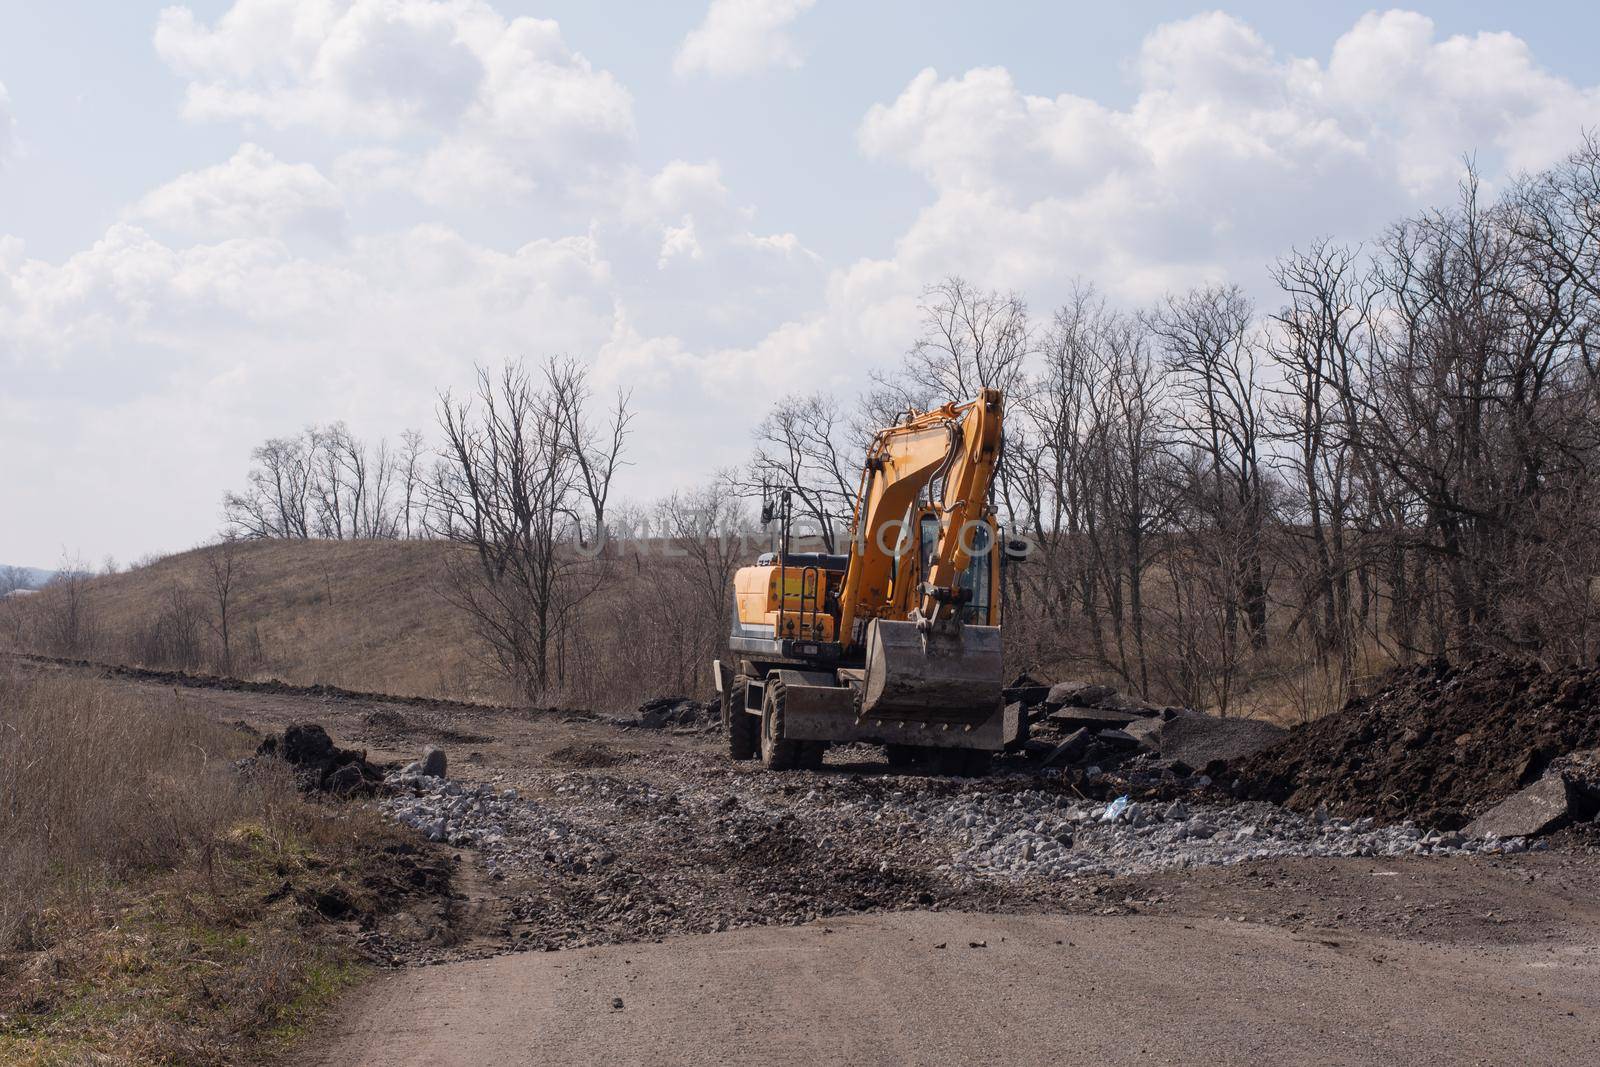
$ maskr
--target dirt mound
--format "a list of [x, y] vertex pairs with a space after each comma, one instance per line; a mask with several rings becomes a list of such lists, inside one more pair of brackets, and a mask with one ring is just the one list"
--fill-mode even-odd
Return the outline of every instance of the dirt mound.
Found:
[[1373, 695], [1353, 699], [1340, 711], [1292, 731], [1282, 742], [1238, 763], [1235, 769], [1243, 796], [1280, 801], [1302, 811], [1325, 805], [1331, 813], [1348, 817], [1372, 816], [1388, 821], [1407, 819], [1446, 830], [1457, 829], [1522, 786], [1537, 780], [1559, 757], [1600, 744], [1600, 668], [1578, 667], [1547, 671], [1535, 663], [1495, 657], [1455, 666], [1441, 660], [1392, 671]]
[[293, 769], [297, 785], [304, 792], [325, 792], [343, 795], [367, 795], [384, 790], [382, 769], [366, 760], [364, 752], [338, 748], [322, 725], [300, 721], [287, 726], [282, 735], [269, 735], [257, 749], [256, 758], [275, 757], [289, 764]]
[[600, 768], [614, 766], [628, 761], [633, 758], [630, 754], [621, 753], [600, 741], [588, 741], [566, 745], [551, 752], [548, 757], [550, 762], [560, 765], [581, 768]]

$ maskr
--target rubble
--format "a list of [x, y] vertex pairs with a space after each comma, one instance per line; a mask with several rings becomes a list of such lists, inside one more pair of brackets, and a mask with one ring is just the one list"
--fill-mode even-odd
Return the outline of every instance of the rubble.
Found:
[[1180, 760], [1193, 767], [1207, 767], [1216, 761], [1230, 763], [1259, 751], [1281, 740], [1288, 733], [1284, 728], [1261, 720], [1241, 718], [1223, 718], [1199, 715], [1180, 715], [1164, 721], [1143, 740], [1164, 758]]
[[1054, 685], [1049, 691], [1044, 703], [1054, 708], [1066, 706], [1087, 707], [1091, 708], [1098, 706], [1100, 702], [1117, 695], [1114, 687], [1081, 681], [1066, 681]]
[[1515, 793], [1471, 822], [1465, 830], [1472, 836], [1501, 838], [1534, 836], [1558, 827], [1570, 818], [1572, 813], [1573, 791], [1560, 772], [1548, 772], [1535, 783]]
[[1241, 795], [1284, 803], [1301, 812], [1324, 806], [1343, 815], [1393, 821], [1409, 818], [1445, 830], [1460, 829], [1522, 788], [1537, 782], [1559, 760], [1600, 746], [1600, 667], [1572, 667], [1549, 671], [1537, 664], [1497, 656], [1455, 665], [1439, 660], [1393, 670], [1372, 694], [1350, 700], [1342, 710], [1295, 729], [1279, 743], [1244, 760], [1236, 767]]
[[695, 701], [682, 696], [666, 696], [649, 700], [639, 706], [631, 723], [650, 729], [659, 729], [672, 727], [705, 728], [720, 724], [720, 710], [715, 702]]
[[1087, 727], [1092, 729], [1123, 728], [1141, 716], [1130, 712], [1085, 707], [1069, 706], [1045, 715], [1046, 720], [1064, 729], [1075, 729], [1079, 727]]

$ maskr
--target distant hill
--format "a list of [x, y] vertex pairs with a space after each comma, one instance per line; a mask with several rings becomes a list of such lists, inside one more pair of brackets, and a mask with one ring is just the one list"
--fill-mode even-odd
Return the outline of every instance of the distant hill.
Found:
[[[354, 689], [478, 700], [502, 700], [496, 678], [480, 664], [466, 622], [437, 595], [449, 546], [438, 542], [263, 541], [241, 543], [231, 626], [235, 676], [279, 679], [296, 684], [330, 683]], [[219, 670], [205, 550], [198, 548], [119, 573], [93, 576], [88, 586], [95, 636], [93, 658], [158, 667], [180, 666], [203, 671]], [[188, 613], [188, 630], [198, 636], [202, 656], [192, 663], [175, 663], [152, 652], [163, 638], [171, 648], [175, 619]], [[48, 589], [27, 598], [24, 607], [33, 635], [44, 631], [54, 597]], [[26, 637], [19, 643], [35, 651], [56, 651]]]
[[24, 589], [39, 589], [49, 582], [56, 572], [43, 569], [0, 564], [0, 590], [8, 590], [13, 586]]
[[[237, 572], [230, 611], [231, 661], [224, 661], [216, 631], [217, 611], [209, 563], [220, 548], [199, 548], [117, 573], [91, 576], [70, 601], [62, 584], [0, 603], [0, 647], [141, 666], [388, 693], [495, 703], [521, 702], [464, 613], [447, 599], [451, 555], [467, 549], [441, 541], [248, 541], [236, 545]], [[628, 711], [647, 698], [672, 694], [712, 696], [710, 661], [722, 651], [727, 627], [725, 581], [708, 594], [704, 575], [682, 549], [670, 555], [658, 541], [619, 542], [603, 580], [593, 587], [576, 578], [571, 586], [582, 607], [566, 620], [552, 619], [549, 684], [544, 703], [603, 711]]]

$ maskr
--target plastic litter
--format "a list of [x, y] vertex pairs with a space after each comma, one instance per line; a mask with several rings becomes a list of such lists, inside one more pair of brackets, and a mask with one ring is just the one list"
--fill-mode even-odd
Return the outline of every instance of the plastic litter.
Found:
[[1130, 802], [1130, 797], [1124, 794], [1110, 803], [1100, 817], [1100, 822], [1113, 822], [1120, 818], [1128, 809]]

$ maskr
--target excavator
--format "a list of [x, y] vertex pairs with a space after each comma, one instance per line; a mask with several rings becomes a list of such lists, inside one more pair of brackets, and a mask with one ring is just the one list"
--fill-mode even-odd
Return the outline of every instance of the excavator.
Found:
[[729, 662], [712, 664], [729, 752], [734, 760], [758, 759], [775, 771], [819, 767], [828, 745], [859, 742], [883, 744], [892, 767], [927, 766], [939, 774], [983, 774], [993, 754], [1017, 742], [1026, 726], [1016, 706], [1003, 707], [1000, 581], [1002, 542], [989, 497], [1000, 455], [1004, 405], [1001, 391], [984, 388], [973, 401], [906, 413], [893, 425], [876, 432], [866, 451], [846, 554], [791, 552], [791, 494], [781, 491], [762, 516], [780, 524], [776, 548], [735, 573]]

